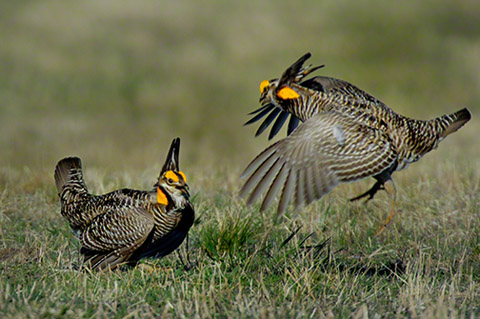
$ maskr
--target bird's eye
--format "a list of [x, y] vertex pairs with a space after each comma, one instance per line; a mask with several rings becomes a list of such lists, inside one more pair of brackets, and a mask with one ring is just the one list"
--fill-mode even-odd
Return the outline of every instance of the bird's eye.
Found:
[[170, 184], [174, 183], [173, 182], [173, 179], [172, 178], [168, 178], [167, 182]]

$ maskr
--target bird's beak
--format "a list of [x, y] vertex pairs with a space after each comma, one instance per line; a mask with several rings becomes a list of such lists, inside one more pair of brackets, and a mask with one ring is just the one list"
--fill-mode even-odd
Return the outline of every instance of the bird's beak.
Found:
[[188, 199], [190, 197], [189, 188], [190, 187], [186, 184], [185, 183], [184, 187], [181, 188], [181, 190], [185, 195]]

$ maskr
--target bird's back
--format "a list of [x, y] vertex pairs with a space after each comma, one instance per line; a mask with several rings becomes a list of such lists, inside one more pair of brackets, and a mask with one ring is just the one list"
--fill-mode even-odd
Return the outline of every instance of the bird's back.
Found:
[[69, 222], [72, 229], [77, 230], [82, 228], [92, 222], [96, 217], [105, 213], [117, 210], [120, 208], [124, 209], [133, 208], [144, 208], [148, 211], [152, 211], [152, 207], [154, 203], [155, 192], [149, 191], [144, 191], [129, 189], [122, 189], [113, 191], [103, 195], [93, 195], [87, 192], [79, 192], [73, 187], [67, 185], [60, 195], [61, 207], [61, 213]]

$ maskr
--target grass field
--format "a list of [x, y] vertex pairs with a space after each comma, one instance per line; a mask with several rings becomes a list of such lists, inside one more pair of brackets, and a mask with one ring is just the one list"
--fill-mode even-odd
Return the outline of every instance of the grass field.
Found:
[[[275, 1], [213, 2], [177, 1], [166, 4], [156, 1], [0, 1], [0, 318], [466, 318], [480, 318], [480, 148], [478, 143], [480, 99], [480, 1], [404, 1], [397, 8], [382, 1]], [[437, 150], [395, 176], [399, 214], [379, 237], [373, 236], [389, 211], [389, 200], [384, 192], [368, 203], [348, 203], [348, 199], [372, 186], [373, 179], [340, 186], [321, 200], [298, 212], [291, 210], [277, 220], [272, 209], [260, 214], [258, 205], [249, 208], [237, 196], [241, 182], [238, 177], [250, 160], [269, 144], [264, 137], [254, 138], [255, 127], [242, 127], [247, 113], [257, 107], [259, 81], [279, 76], [283, 69], [307, 51], [313, 52], [312, 63], [328, 65], [318, 73], [343, 78], [370, 92], [400, 113], [417, 118], [430, 118], [468, 106], [474, 117], [465, 127], [442, 142]], [[81, 156], [89, 189], [97, 194], [124, 187], [147, 189], [154, 183], [172, 137], [182, 137], [181, 168], [188, 175], [197, 217], [186, 246], [162, 260], [144, 260], [150, 266], [105, 273], [80, 271], [79, 245], [61, 216], [52, 173], [57, 160], [67, 155]]]

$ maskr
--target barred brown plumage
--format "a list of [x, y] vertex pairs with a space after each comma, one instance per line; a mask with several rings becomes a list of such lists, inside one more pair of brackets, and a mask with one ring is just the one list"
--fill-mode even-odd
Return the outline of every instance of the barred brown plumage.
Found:
[[[277, 142], [258, 155], [243, 172], [242, 177], [247, 179], [240, 192], [240, 196], [250, 195], [247, 202], [251, 204], [266, 191], [261, 208], [263, 210], [269, 207], [277, 195], [281, 193], [277, 213], [281, 215], [294, 195], [297, 209], [323, 196], [341, 182], [349, 182], [372, 176], [377, 180], [373, 187], [365, 193], [352, 199], [356, 200], [364, 197], [373, 198], [378, 189], [385, 189], [384, 184], [391, 179], [393, 172], [405, 168], [436, 147], [441, 140], [458, 129], [471, 119], [470, 112], [465, 108], [454, 113], [426, 121], [411, 119], [396, 113], [382, 102], [346, 81], [322, 76], [317, 76], [304, 80], [307, 75], [324, 66], [312, 67], [303, 63], [312, 55], [308, 52], [287, 69], [280, 78], [261, 82], [260, 87], [261, 94], [260, 99], [261, 107], [250, 113], [254, 117], [245, 124], [250, 124], [266, 117], [256, 132], [257, 137], [274, 121], [268, 139], [274, 138], [290, 115], [290, 120], [286, 137]], [[392, 209], [389, 219], [394, 215], [393, 204], [396, 197], [393, 193]]]
[[172, 143], [164, 165], [153, 190], [145, 191], [126, 189], [117, 190], [104, 195], [93, 195], [88, 192], [82, 174], [81, 160], [76, 157], [65, 158], [58, 162], [55, 171], [55, 180], [61, 204], [61, 214], [66, 218], [82, 245], [81, 252], [84, 256], [84, 261], [87, 267], [94, 269], [114, 268], [123, 263], [136, 264], [141, 258], [150, 257], [162, 257], [174, 251], [184, 240], [194, 222], [194, 208], [189, 199], [189, 194], [185, 174], [179, 170], [179, 158], [180, 138], [175, 138]]

